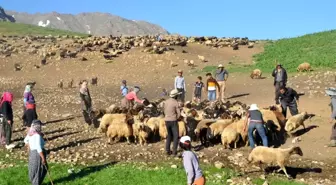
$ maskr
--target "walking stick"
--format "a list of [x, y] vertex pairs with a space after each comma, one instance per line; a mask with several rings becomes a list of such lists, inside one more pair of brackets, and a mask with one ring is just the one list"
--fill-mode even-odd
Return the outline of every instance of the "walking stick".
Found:
[[52, 185], [54, 185], [50, 174], [48, 169], [46, 165], [44, 164], [43, 164], [46, 169], [48, 177]]

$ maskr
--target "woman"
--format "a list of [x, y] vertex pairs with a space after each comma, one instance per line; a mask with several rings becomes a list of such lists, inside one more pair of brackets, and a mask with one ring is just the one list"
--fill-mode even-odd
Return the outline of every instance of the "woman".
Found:
[[0, 105], [0, 110], [3, 117], [3, 127], [6, 139], [6, 149], [11, 149], [15, 147], [15, 145], [11, 144], [11, 140], [13, 121], [13, 112], [12, 108], [13, 94], [9, 92], [4, 92], [1, 98]]
[[28, 101], [26, 105], [26, 112], [25, 110], [23, 117], [22, 115], [22, 119], [24, 122], [24, 126], [26, 127], [27, 131], [28, 132], [29, 132], [31, 125], [33, 121], [33, 120], [38, 119], [38, 117], [35, 109], [35, 105], [33, 101]]
[[263, 119], [262, 114], [256, 104], [251, 104], [249, 111], [247, 112], [247, 116], [245, 120], [245, 124], [244, 131], [246, 131], [246, 129], [248, 122], [249, 117], [250, 119], [248, 129], [248, 135], [250, 146], [253, 149], [255, 146], [255, 142], [253, 136], [253, 131], [256, 129], [262, 140], [264, 146], [268, 147], [268, 141], [264, 125], [263, 123], [264, 123]]
[[92, 115], [91, 117], [92, 111], [92, 102], [88, 87], [88, 83], [86, 80], [81, 83], [80, 94], [80, 96], [82, 104], [82, 111], [84, 118], [84, 119], [87, 124], [91, 124], [92, 122]]
[[133, 101], [135, 101], [139, 103], [143, 104], [144, 100], [142, 100], [138, 99], [137, 95], [140, 90], [140, 87], [136, 86], [135, 86], [133, 90], [134, 91], [129, 92], [121, 101], [121, 106], [122, 108], [131, 109], [133, 107], [134, 103]]
[[44, 148], [45, 143], [41, 135], [41, 126], [42, 124], [40, 120], [34, 120], [32, 123], [31, 127], [28, 134], [25, 138], [24, 141], [28, 149], [29, 153], [29, 161], [28, 166], [30, 182], [34, 185], [41, 185], [44, 179], [48, 169], [46, 159], [46, 152]]
[[184, 136], [182, 137], [181, 137], [179, 145], [180, 145], [180, 149], [181, 148], [184, 150], [182, 155], [183, 159], [183, 163], [185, 170], [187, 174], [187, 184], [190, 185], [204, 185], [206, 180], [205, 181], [205, 177], [203, 175], [199, 165], [199, 161], [195, 153], [191, 151], [191, 140], [189, 136]]
[[[23, 110], [23, 114], [24, 114], [26, 110], [27, 102], [33, 102], [35, 105], [35, 99], [31, 91], [32, 91], [33, 84], [29, 83], [25, 86], [25, 90], [23, 95], [24, 99]], [[25, 124], [23, 121], [23, 125]], [[34, 108], [35, 110], [35, 107]]]

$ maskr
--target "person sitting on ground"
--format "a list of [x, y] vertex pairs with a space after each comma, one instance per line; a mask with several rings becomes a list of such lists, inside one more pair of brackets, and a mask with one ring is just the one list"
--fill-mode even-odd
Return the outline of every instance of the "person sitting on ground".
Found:
[[283, 110], [282, 112], [285, 118], [287, 114], [287, 107], [289, 107], [290, 112], [292, 116], [296, 115], [299, 113], [298, 109], [299, 97], [298, 93], [293, 89], [288, 87], [288, 88], [284, 86], [280, 87], [280, 97], [279, 97], [281, 105]]
[[136, 86], [135, 86], [132, 91], [127, 94], [121, 101], [121, 106], [122, 108], [131, 109], [133, 107], [134, 103], [134, 101], [139, 102], [137, 103], [143, 104], [144, 100], [140, 100], [137, 96], [138, 92], [140, 91], [140, 87]]
[[124, 81], [123, 79], [122, 84], [120, 88], [122, 96], [125, 97], [128, 93], [128, 88], [126, 84], [127, 83], [125, 79]]
[[22, 117], [23, 122], [24, 120], [24, 125], [26, 128], [27, 132], [28, 132], [30, 128], [33, 121], [34, 120], [38, 119], [37, 112], [36, 114], [35, 103], [31, 100], [27, 102], [26, 107], [26, 111], [25, 111], [23, 116]]
[[183, 150], [183, 155], [182, 153], [183, 161], [184, 169], [185, 169], [187, 176], [187, 184], [190, 185], [204, 185], [206, 181], [201, 169], [200, 168], [199, 161], [195, 153], [191, 151], [192, 146], [191, 145], [191, 138], [188, 136], [184, 136], [182, 137], [181, 137], [179, 145]]
[[12, 108], [13, 94], [9, 92], [4, 92], [1, 98], [0, 107], [0, 111], [3, 117], [3, 124], [6, 140], [6, 149], [11, 149], [15, 147], [15, 145], [13, 144], [11, 144], [12, 131], [13, 125], [13, 110]]
[[85, 80], [81, 82], [80, 95], [81, 100], [82, 104], [82, 112], [85, 122], [90, 125], [93, 122], [92, 101], [88, 87], [88, 82]]
[[[257, 105], [258, 104], [251, 104], [246, 116], [244, 130], [245, 132], [248, 124], [248, 135], [250, 146], [253, 149], [255, 147], [255, 143], [253, 135], [253, 131], [256, 129], [262, 140], [263, 146], [269, 147], [268, 146], [268, 139], [267, 137], [263, 119], [262, 114], [259, 109]], [[250, 118], [249, 125], [248, 123], [248, 119]]]
[[335, 121], [336, 117], [336, 88], [330, 88], [326, 90], [326, 94], [330, 96], [331, 100], [330, 107], [331, 105], [331, 110], [332, 112], [330, 122], [332, 125], [332, 129], [331, 133], [330, 142], [328, 146], [329, 147], [336, 147], [336, 125]]
[[27, 135], [24, 140], [29, 152], [29, 158], [28, 169], [30, 182], [34, 185], [41, 185], [44, 179], [48, 169], [46, 151], [44, 148], [45, 142], [43, 139], [41, 131], [42, 124], [40, 120], [33, 120], [31, 127]]
[[208, 93], [208, 100], [211, 101], [211, 102], [216, 100], [216, 88], [219, 89], [219, 93], [220, 91], [220, 87], [216, 80], [213, 78], [211, 73], [208, 73], [206, 74], [207, 80], [205, 88]]
[[202, 81], [202, 77], [200, 76], [198, 76], [197, 79], [196, 84], [195, 82], [194, 89], [193, 100], [198, 103], [202, 102], [201, 101], [202, 89], [203, 91], [204, 85]]

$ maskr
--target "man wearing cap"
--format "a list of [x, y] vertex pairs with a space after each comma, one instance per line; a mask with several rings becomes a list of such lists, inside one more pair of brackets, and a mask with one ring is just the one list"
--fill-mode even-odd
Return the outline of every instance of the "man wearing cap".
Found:
[[281, 64], [277, 64], [276, 69], [273, 70], [272, 75], [274, 78], [275, 95], [275, 103], [277, 104], [281, 103], [279, 101], [279, 97], [280, 93], [279, 91], [281, 86], [286, 86], [287, 80], [287, 73], [285, 69], [283, 68]]
[[[180, 117], [181, 115], [179, 106], [177, 100], [177, 96], [182, 92], [180, 92], [176, 89], [175, 89], [170, 92], [170, 98], [165, 101], [164, 106], [165, 124], [166, 122], [167, 134], [166, 145], [165, 149], [168, 156], [172, 153], [174, 154], [172, 155], [177, 155], [178, 139], [178, 125], [177, 121]], [[170, 147], [171, 142], [173, 139], [173, 152], [171, 152]]]
[[229, 73], [228, 72], [221, 63], [218, 67], [217, 71], [215, 73], [215, 78], [219, 85], [219, 89], [217, 89], [217, 100], [221, 100], [220, 99], [224, 102], [225, 98], [226, 80], [227, 81]]
[[176, 76], [174, 84], [174, 88], [178, 90], [179, 93], [180, 91], [180, 93], [177, 97], [177, 98], [179, 101], [184, 102], [185, 98], [186, 87], [185, 86], [185, 80], [183, 76], [183, 72], [182, 70], [178, 70], [178, 76]]
[[331, 100], [331, 102], [330, 104], [332, 113], [331, 115], [330, 122], [332, 125], [332, 131], [330, 139], [330, 145], [329, 143], [328, 147], [336, 147], [336, 125], [335, 121], [336, 117], [336, 88], [329, 88], [326, 90], [326, 94], [330, 96]]

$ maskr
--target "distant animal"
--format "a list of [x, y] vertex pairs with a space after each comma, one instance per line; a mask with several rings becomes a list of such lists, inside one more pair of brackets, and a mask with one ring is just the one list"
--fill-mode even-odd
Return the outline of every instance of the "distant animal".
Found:
[[66, 55], [71, 58], [76, 58], [78, 52], [77, 51], [73, 52], [68, 51], [68, 53]]
[[91, 80], [91, 85], [93, 85], [97, 86], [98, 84], [98, 78], [97, 77], [93, 77]]
[[203, 62], [207, 62], [207, 61], [204, 56], [198, 55], [198, 59], [202, 61]]
[[17, 64], [14, 64], [15, 71], [19, 71], [23, 68], [22, 67], [21, 65], [16, 63]]
[[59, 88], [63, 88], [63, 81], [61, 79], [57, 84], [57, 85]]
[[43, 57], [43, 59], [41, 61], [41, 65], [46, 65], [47, 62], [45, 57]]
[[74, 80], [72, 78], [68, 83], [68, 88], [72, 88], [73, 86]]
[[171, 60], [170, 65], [171, 68], [176, 67], [179, 65], [177, 64], [172, 61]]
[[236, 43], [232, 44], [233, 51], [234, 50], [238, 50], [239, 48], [239, 47], [238, 43]]
[[306, 71], [310, 72], [311, 70], [311, 65], [309, 63], [305, 62], [301, 64], [297, 67], [297, 71], [300, 72]]
[[262, 75], [262, 71], [259, 69], [254, 69], [251, 73], [250, 77], [253, 79], [260, 79]]

